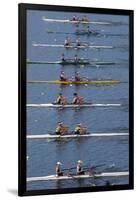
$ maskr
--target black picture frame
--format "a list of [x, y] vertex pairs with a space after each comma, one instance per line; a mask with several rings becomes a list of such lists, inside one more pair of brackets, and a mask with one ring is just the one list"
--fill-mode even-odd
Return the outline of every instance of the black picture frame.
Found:
[[[35, 4], [26, 4], [22, 3], [18, 5], [19, 14], [18, 19], [19, 25], [18, 23], [19, 30], [18, 30], [19, 56], [18, 60], [19, 72], [19, 118], [18, 125], [19, 123], [19, 138], [18, 142], [19, 160], [18, 165], [19, 163], [18, 184], [18, 196], [41, 195], [54, 194], [69, 193], [92, 192], [106, 191], [121, 190], [128, 190], [134, 188], [134, 66], [134, 32], [133, 23], [134, 11], [132, 10], [110, 9], [102, 8], [73, 7], [69, 6], [45, 5]], [[26, 58], [26, 25], [27, 21], [26, 16], [27, 10], [32, 10], [55, 11], [75, 12], [90, 13], [108, 14], [119, 15], [125, 15], [129, 16], [129, 135], [129, 185], [125, 185], [99, 186], [91, 188], [75, 188], [59, 189], [37, 190], [27, 191], [26, 188], [26, 130]]]

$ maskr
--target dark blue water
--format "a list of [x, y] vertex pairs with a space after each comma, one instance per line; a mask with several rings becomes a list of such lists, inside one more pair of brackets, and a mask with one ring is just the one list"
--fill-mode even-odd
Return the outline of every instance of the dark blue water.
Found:
[[[75, 71], [79, 71], [82, 77], [87, 77], [91, 79], [111, 79], [120, 80], [122, 83], [115, 85], [102, 85], [98, 86], [92, 85], [84, 86], [65, 86], [45, 84], [27, 84], [27, 103], [52, 103], [55, 99], [60, 91], [66, 96], [68, 101], [72, 101], [73, 92], [77, 92], [81, 96], [83, 96], [86, 102], [99, 103], [122, 103], [121, 107], [92, 108], [74, 109], [63, 109], [63, 110], [51, 108], [27, 108], [27, 134], [47, 134], [54, 131], [58, 121], [61, 121], [68, 126], [70, 131], [74, 129], [76, 124], [80, 122], [87, 127], [89, 132], [128, 132], [128, 100], [129, 102], [128, 93], [128, 78], [129, 74], [128, 47], [128, 17], [124, 16], [105, 15], [93, 14], [87, 15], [90, 21], [107, 21], [112, 22], [112, 25], [92, 25], [90, 27], [101, 34], [98, 36], [80, 36], [81, 41], [91, 42], [95, 45], [110, 45], [114, 47], [113, 49], [106, 49], [94, 50], [96, 49], [76, 50], [72, 49], [66, 50], [62, 48], [54, 48], [32, 47], [32, 42], [51, 44], [63, 44], [66, 34], [47, 33], [46, 30], [49, 29], [56, 32], [74, 33], [76, 28], [75, 24], [52, 23], [44, 22], [40, 19], [43, 15], [49, 18], [68, 19], [72, 17], [73, 13], [56, 12], [28, 11], [27, 16], [27, 58], [31, 60], [52, 61], [60, 60], [60, 55], [64, 52], [66, 57], [72, 58], [77, 53], [79, 57], [86, 58], [92, 60], [116, 62], [117, 64], [110, 66], [75, 66], [71, 65], [66, 66], [56, 65], [43, 65], [33, 64], [27, 66], [27, 80], [57, 80], [61, 70], [64, 70], [68, 77], [74, 76]], [[76, 165], [76, 161], [80, 159], [87, 165], [92, 165], [105, 164], [97, 170], [101, 171], [105, 170], [120, 171], [128, 170], [128, 150], [129, 146], [127, 136], [124, 137], [96, 138], [57, 140], [32, 140], [27, 141], [27, 154], [30, 158], [27, 162], [27, 177], [43, 176], [55, 174], [55, 163], [60, 160], [63, 164], [63, 168], [68, 168]], [[82, 180], [73, 180], [38, 182], [26, 184], [28, 190], [80, 187], [90, 187], [94, 184], [99, 185], [104, 185], [107, 178], [97, 180], [92, 179]], [[128, 177], [115, 177], [109, 179], [112, 184], [128, 184]], [[70, 33], [71, 40], [75, 42], [76, 35]], [[80, 25], [83, 30], [86, 25]], [[83, 16], [80, 12], [78, 16]]]

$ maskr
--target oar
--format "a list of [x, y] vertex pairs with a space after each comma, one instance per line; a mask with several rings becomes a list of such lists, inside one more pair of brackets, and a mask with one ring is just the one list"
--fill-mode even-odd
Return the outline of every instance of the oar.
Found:
[[[89, 33], [93, 33], [97, 34], [99, 33], [95, 31], [97, 30], [93, 30], [91, 29], [90, 28]], [[88, 30], [86, 30], [82, 29], [82, 30], [79, 31], [82, 32], [87, 32], [88, 34]]]
[[[112, 185], [112, 183], [110, 181], [107, 180], [104, 180], [105, 177], [97, 177], [95, 176], [96, 174], [93, 174], [93, 178], [98, 179], [104, 182], [106, 186]], [[97, 165], [97, 166], [95, 166], [95, 169], [96, 167], [100, 167], [103, 166], [103, 164], [102, 165]], [[110, 167], [115, 166], [115, 164], [110, 165]], [[105, 165], [105, 164], [104, 165]]]
[[[103, 164], [101, 165], [93, 166], [92, 170], [93, 170], [99, 167], [105, 166], [105, 164]], [[110, 168], [115, 167], [115, 166], [114, 162], [111, 166], [110, 164], [109, 167], [104, 170], [108, 169], [112, 169]], [[98, 178], [103, 179], [105, 177], [100, 178], [100, 177]], [[94, 177], [97, 178], [96, 176]], [[96, 173], [94, 174], [96, 175]], [[101, 171], [101, 173], [102, 173], [102, 172]]]
[[77, 34], [73, 32], [67, 33], [69, 32], [55, 32], [50, 29], [46, 29], [46, 32], [49, 33], [62, 34], [75, 34], [73, 35]]
[[71, 44], [76, 46], [73, 47], [77, 48], [83, 46], [87, 47], [94, 44], [93, 42], [89, 43], [85, 41], [80, 41], [80, 45], [77, 45], [77, 42], [71, 42], [70, 46]]
[[61, 170], [63, 171], [67, 171], [72, 170], [77, 168], [75, 167], [70, 167], [72, 168], [67, 168]]
[[97, 31], [98, 30], [91, 30], [93, 29], [89, 30], [92, 32], [90, 33], [99, 34]]
[[76, 44], [76, 47], [79, 46], [87, 45], [88, 47], [90, 44], [94, 44], [92, 43], [90, 43], [83, 41], [78, 42], [81, 44], [79, 45], [77, 45], [77, 42], [71, 42], [72, 44]]
[[[74, 167], [62, 169], [62, 171], [64, 171], [76, 169], [76, 166]], [[86, 168], [88, 166], [86, 165], [84, 166], [82, 166], [82, 168]]]
[[[104, 180], [105, 177], [96, 177], [94, 174], [93, 177], [94, 181], [97, 180], [99, 180], [105, 183], [105, 186], [109, 186], [113, 184], [109, 181], [107, 180]], [[92, 182], [89, 183], [92, 184]]]
[[83, 167], [83, 170], [88, 170], [86, 169], [93, 170], [97, 168], [104, 166], [106, 164], [102, 164], [98, 165], [89, 167]]
[[99, 164], [101, 165], [96, 165], [91, 168], [94, 169], [101, 167], [106, 165], [104, 164]]

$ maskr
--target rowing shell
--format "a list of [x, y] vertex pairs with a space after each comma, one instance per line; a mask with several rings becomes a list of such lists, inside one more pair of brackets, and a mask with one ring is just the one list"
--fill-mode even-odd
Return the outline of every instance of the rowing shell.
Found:
[[60, 61], [33, 61], [27, 60], [27, 62], [26, 60], [27, 64], [55, 64], [68, 65], [72, 65], [70, 64], [75, 65], [94, 65], [92, 66], [101, 65], [113, 65], [117, 63], [113, 62], [108, 62], [94, 61], [88, 61], [84, 60], [76, 61], [72, 60]]
[[47, 103], [49, 104], [27, 104], [27, 107], [36, 107], [41, 108], [39, 107], [52, 108], [80, 108], [84, 107], [82, 108], [87, 107], [118, 107], [122, 105], [120, 104], [94, 104], [90, 103], [84, 104], [78, 104], [80, 105], [76, 104], [67, 104], [63, 105], [59, 104]]
[[67, 176], [60, 176], [52, 175], [48, 176], [36, 177], [31, 177], [27, 178], [27, 182], [42, 181], [49, 181], [64, 180], [80, 179], [87, 178], [93, 178], [106, 177], [110, 177], [125, 176], [129, 176], [129, 172], [127, 171], [123, 171], [125, 172], [106, 172], [100, 173], [93, 175], [88, 175], [90, 174], [85, 175], [81, 175]]
[[27, 135], [27, 139], [57, 139], [62, 138], [60, 139], [65, 138], [73, 138], [71, 139], [76, 138], [91, 137], [104, 137], [119, 136], [127, 136], [130, 134], [128, 133], [92, 133], [90, 134], [85, 134], [81, 135], [75, 134], [61, 135], [63, 136], [59, 135], [57, 135], [53, 134], [55, 135], [48, 134], [32, 135]]
[[88, 22], [84, 21], [75, 21], [67, 19], [62, 20], [64, 19], [52, 19], [46, 18], [44, 15], [42, 18], [43, 21], [48, 22], [64, 23], [70, 23], [75, 24], [79, 23], [84, 24], [90, 24], [105, 25], [110, 25], [112, 24], [108, 22], [104, 22], [94, 21], [96, 22], [92, 21], [86, 21]]
[[73, 81], [69, 80], [65, 81], [55, 80], [48, 81], [44, 80], [30, 80], [28, 81], [27, 82], [27, 83], [31, 83], [32, 84], [37, 83], [41, 84], [40, 83], [44, 84], [43, 83], [55, 84], [59, 84], [68, 85], [73, 84], [77, 85], [84, 84], [116, 84], [121, 82], [117, 80], [89, 80]]
[[81, 46], [73, 45], [63, 45], [57, 44], [59, 45], [55, 44], [56, 45], [53, 44], [49, 45], [51, 44], [46, 44], [36, 43], [32, 43], [32, 46], [35, 47], [54, 47], [63, 48], [67, 48], [70, 49], [68, 48], [82, 49], [89, 48], [102, 49], [100, 48], [105, 49], [111, 49], [114, 47], [112, 46], [100, 46], [86, 45], [79, 45]]
[[58, 31], [46, 30], [47, 33], [51, 34], [55, 33], [53, 34], [63, 34], [67, 35], [65, 34], [72, 35], [79, 35], [83, 36], [81, 35], [86, 36], [90, 36], [105, 37], [109, 37], [107, 36], [112, 37], [114, 36], [115, 37], [126, 37], [129, 35], [127, 34], [121, 34], [111, 33], [107, 32], [103, 34], [104, 33], [100, 33], [92, 30], [92, 31], [81, 30], [73, 32], [62, 32], [60, 31], [56, 32]]
[[47, 22], [52, 22], [50, 23], [54, 22], [59, 23], [63, 23], [78, 24], [88, 24], [103, 25], [113, 25], [111, 24], [116, 25], [129, 25], [127, 23], [119, 22], [115, 22], [101, 21], [89, 21], [75, 20], [76, 21], [69, 19], [54, 19], [48, 18], [44, 16], [42, 16], [41, 20]]
[[81, 30], [73, 32], [58, 32], [50, 30], [46, 30], [47, 33], [61, 34], [67, 34], [71, 35], [70, 34], [75, 35], [79, 35], [83, 36], [81, 35], [94, 36], [100, 36], [102, 35], [98, 32], [92, 30], [92, 31]]

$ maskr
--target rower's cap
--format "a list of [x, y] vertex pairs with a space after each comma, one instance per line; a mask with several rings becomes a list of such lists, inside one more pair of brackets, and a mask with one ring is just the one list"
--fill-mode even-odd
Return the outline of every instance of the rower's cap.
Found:
[[62, 165], [62, 163], [61, 162], [57, 162], [57, 165]]
[[83, 163], [83, 161], [82, 160], [78, 160], [77, 163]]
[[74, 96], [77, 96], [77, 93], [73, 93]]

